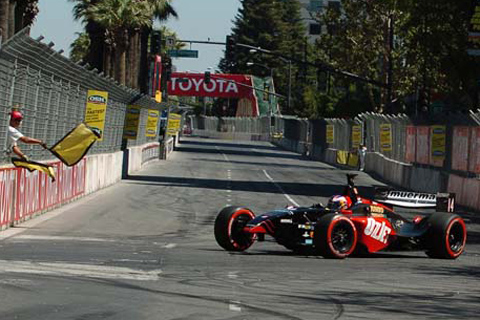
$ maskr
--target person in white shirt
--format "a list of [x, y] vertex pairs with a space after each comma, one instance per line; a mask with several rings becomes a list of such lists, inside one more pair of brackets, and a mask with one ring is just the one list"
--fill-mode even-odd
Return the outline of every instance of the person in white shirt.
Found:
[[17, 144], [18, 141], [29, 144], [38, 144], [42, 146], [45, 150], [48, 146], [41, 140], [25, 136], [18, 130], [20, 126], [23, 119], [23, 114], [19, 111], [12, 111], [11, 114], [8, 132], [7, 137], [7, 154], [11, 155], [13, 153], [20, 157], [20, 158], [24, 160], [28, 160], [28, 158], [20, 149]]
[[359, 167], [359, 171], [364, 171], [365, 165], [366, 152], [367, 150], [366, 146], [362, 144], [360, 144], [358, 151]]

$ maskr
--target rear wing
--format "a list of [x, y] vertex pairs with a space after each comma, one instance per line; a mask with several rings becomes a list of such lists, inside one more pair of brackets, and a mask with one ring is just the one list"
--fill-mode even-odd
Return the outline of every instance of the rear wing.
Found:
[[386, 204], [407, 208], [434, 208], [438, 211], [445, 212], [454, 212], [455, 200], [455, 193], [439, 193], [435, 194], [425, 193], [419, 193], [407, 191], [400, 191], [384, 188], [377, 188], [375, 194], [375, 201]]

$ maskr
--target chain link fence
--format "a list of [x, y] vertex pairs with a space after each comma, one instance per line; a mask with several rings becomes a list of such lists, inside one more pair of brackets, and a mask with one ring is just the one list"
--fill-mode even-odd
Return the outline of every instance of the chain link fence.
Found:
[[[84, 121], [85, 115], [85, 108], [88, 90], [107, 91], [109, 95], [104, 130], [103, 140], [97, 142], [89, 153], [108, 153], [122, 150], [123, 130], [127, 105], [133, 104], [142, 107], [137, 140], [128, 140], [126, 147], [157, 141], [157, 138], [146, 137], [145, 132], [147, 120], [148, 109], [165, 110], [165, 105], [157, 103], [148, 96], [141, 94], [136, 90], [120, 85], [111, 78], [105, 77], [96, 71], [72, 62], [61, 54], [52, 49], [53, 45], [43, 43], [28, 36], [27, 28], [5, 42], [0, 51], [0, 131], [0, 147], [5, 150], [9, 117], [12, 107], [17, 106], [24, 116], [20, 130], [24, 135], [44, 140], [50, 147], [78, 124]], [[21, 150], [34, 160], [44, 160], [52, 158], [50, 154], [37, 145], [21, 144]], [[8, 158], [3, 155], [1, 163], [7, 162]]]

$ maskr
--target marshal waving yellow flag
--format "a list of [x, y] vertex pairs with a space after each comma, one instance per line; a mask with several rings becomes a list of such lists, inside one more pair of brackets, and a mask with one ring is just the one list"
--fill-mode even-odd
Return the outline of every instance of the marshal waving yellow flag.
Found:
[[85, 123], [81, 123], [66, 135], [58, 142], [54, 146], [49, 149], [55, 156], [68, 166], [72, 166], [79, 162], [86, 154], [90, 148], [100, 137], [100, 133], [96, 130], [87, 126]]

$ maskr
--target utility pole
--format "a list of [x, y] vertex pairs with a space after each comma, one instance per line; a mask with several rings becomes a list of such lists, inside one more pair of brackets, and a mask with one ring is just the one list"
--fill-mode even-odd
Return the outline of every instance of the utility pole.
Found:
[[386, 106], [388, 111], [392, 112], [393, 88], [393, 53], [392, 55], [394, 44], [394, 17], [393, 13], [391, 13], [388, 20], [388, 59], [387, 82], [387, 101]]

